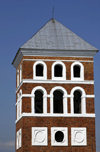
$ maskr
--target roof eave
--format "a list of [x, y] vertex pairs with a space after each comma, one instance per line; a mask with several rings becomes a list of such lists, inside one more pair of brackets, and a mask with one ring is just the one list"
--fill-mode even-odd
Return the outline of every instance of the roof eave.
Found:
[[[72, 58], [72, 56], [77, 57], [91, 57], [95, 56], [95, 55], [99, 50], [94, 49], [96, 50], [64, 50], [48, 49], [33, 49], [19, 48], [18, 52], [17, 52], [15, 57], [12, 63], [12, 65], [16, 68], [17, 68], [23, 57], [24, 56], [49, 56], [53, 57], [58, 56], [63, 57], [67, 57], [71, 56]], [[42, 54], [41, 52], [42, 50]]]

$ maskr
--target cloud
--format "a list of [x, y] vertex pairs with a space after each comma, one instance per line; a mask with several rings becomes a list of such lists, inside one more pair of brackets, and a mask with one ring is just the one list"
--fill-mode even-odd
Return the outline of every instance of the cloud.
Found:
[[0, 141], [0, 148], [10, 148], [15, 146], [15, 141], [10, 141], [4, 142]]

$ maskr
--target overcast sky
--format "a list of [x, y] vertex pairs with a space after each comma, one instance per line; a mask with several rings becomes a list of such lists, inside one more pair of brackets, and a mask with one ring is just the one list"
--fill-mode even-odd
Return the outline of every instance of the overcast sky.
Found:
[[[0, 0], [0, 70], [0, 126], [0, 152], [15, 152], [14, 146], [15, 136], [15, 90], [16, 92], [15, 85], [15, 70], [11, 64], [12, 61], [19, 47], [35, 33], [42, 26], [52, 17], [52, 7], [55, 6], [55, 18], [67, 27], [94, 46], [100, 50], [100, 0]], [[97, 152], [100, 152], [100, 95], [100, 52], [94, 57], [94, 71], [95, 87], [95, 91], [96, 99], [95, 97], [96, 119], [96, 134]]]

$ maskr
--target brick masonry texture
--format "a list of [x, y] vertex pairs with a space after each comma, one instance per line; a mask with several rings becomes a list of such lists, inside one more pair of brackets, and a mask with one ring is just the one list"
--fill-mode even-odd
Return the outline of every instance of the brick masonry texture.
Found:
[[[25, 98], [27, 97], [23, 98], [22, 103], [22, 112], [24, 113], [27, 112], [25, 113], [30, 113], [31, 111], [31, 98]], [[95, 112], [94, 107], [94, 99], [93, 99], [89, 98], [91, 99], [86, 99], [86, 112], [88, 113], [92, 113], [93, 114]], [[50, 97], [47, 101], [47, 112], [50, 113]], [[72, 112], [71, 111], [70, 106], [70, 99], [68, 99], [68, 113]], [[66, 106], [66, 108], [67, 108], [67, 107]]]
[[[15, 151], [17, 152], [96, 152], [95, 139], [95, 118], [71, 117], [70, 118], [66, 117], [22, 117], [16, 124], [16, 131], [18, 131], [21, 127], [22, 129], [22, 147], [19, 149]], [[45, 88], [47, 92], [49, 95], [52, 88], [57, 86], [61, 86], [66, 89], [67, 93], [70, 94], [72, 89], [77, 86], [78, 86], [82, 87], [87, 95], [93, 95], [94, 93], [94, 85], [92, 84], [70, 84], [44, 83], [38, 84], [40, 83], [23, 83], [19, 89], [18, 93], [21, 88], [22, 90], [22, 94], [31, 94], [33, 88], [37, 86], [41, 86]], [[93, 61], [93, 58], [77, 57], [52, 57], [32, 56], [24, 56], [21, 62], [22, 66], [22, 79], [33, 79], [33, 66], [36, 61], [23, 61], [23, 59], [38, 59], [36, 60], [40, 59], [59, 60], [64, 60], [89, 61]], [[51, 146], [51, 127], [68, 127], [68, 146], [60, 147], [55, 146]], [[31, 131], [32, 127], [48, 127], [48, 146], [32, 146], [31, 141], [32, 136], [31, 135]], [[87, 146], [71, 146], [71, 127], [86, 127], [87, 129]], [[93, 62], [80, 62], [83, 64], [84, 68], [84, 79], [87, 80], [92, 80], [94, 79], [93, 72]], [[31, 98], [29, 97], [26, 97], [22, 98], [22, 112], [25, 112], [30, 113], [31, 111]], [[95, 113], [94, 104], [94, 98], [86, 98], [86, 112], [89, 113]], [[71, 62], [65, 62], [63, 61], [66, 67], [66, 80], [71, 80], [71, 64], [75, 61]], [[51, 68], [52, 64], [56, 61], [43, 61], [46, 63], [47, 67], [47, 79], [51, 80]], [[47, 98], [47, 111], [49, 114], [50, 110], [50, 98]], [[68, 104], [68, 113], [72, 112], [71, 111], [70, 102], [70, 98], [67, 98]], [[19, 68], [20, 64], [18, 67]]]
[[[22, 147], [18, 150], [16, 151], [21, 152], [55, 152], [89, 152], [96, 152], [95, 147], [95, 119], [93, 118], [65, 118], [57, 117], [53, 118], [51, 117], [45, 118], [47, 117], [36, 118], [31, 117], [29, 118], [22, 118], [16, 125], [16, 131], [22, 128]], [[51, 127], [68, 127], [68, 146], [60, 147], [54, 146], [56, 147], [51, 146]], [[31, 128], [36, 126], [39, 127], [48, 127], [48, 146], [32, 146], [31, 141], [32, 136], [31, 132]], [[86, 127], [87, 129], [87, 146], [71, 146], [71, 127]]]
[[[23, 61], [22, 66], [22, 70], [23, 68], [22, 73], [23, 73], [22, 76], [23, 74], [23, 79], [34, 79], [33, 74], [34, 70], [33, 72], [33, 66], [36, 61]], [[93, 77], [93, 62], [82, 62], [82, 63], [84, 67], [84, 79], [87, 80], [91, 80], [95, 79]], [[52, 72], [51, 68], [52, 70], [52, 64], [56, 61], [43, 61], [46, 63], [47, 67], [47, 79], [52, 79], [52, 78], [51, 75], [52, 77]], [[71, 80], [71, 64], [74, 62], [64, 62], [63, 60], [64, 65], [65, 63], [66, 69], [66, 80]]]
[[90, 95], [94, 94], [94, 85], [93, 84], [89, 85], [91, 84], [60, 84], [54, 83], [56, 84], [49, 83], [51, 84], [47, 83], [46, 84], [42, 83], [38, 84], [40, 83], [32, 83], [34, 84], [30, 83], [24, 83], [21, 88], [24, 95], [25, 94], [31, 94], [33, 88], [39, 86], [41, 86], [45, 88], [48, 94], [50, 94], [51, 89], [57, 86], [61, 86], [66, 89], [67, 93], [70, 94], [72, 89], [77, 86], [78, 86], [82, 87], [85, 91], [86, 94], [90, 94]]
[[[49, 59], [55, 60], [72, 60], [81, 61], [79, 60], [84, 61], [93, 61], [93, 58], [75, 57], [41, 57], [37, 56], [39, 57], [35, 56], [33, 57], [27, 56], [23, 57], [23, 58], [21, 62], [22, 66], [22, 78], [25, 79], [33, 79], [33, 66], [36, 61], [23, 61], [23, 59], [47, 59], [51, 60]], [[93, 72], [93, 62], [82, 62], [82, 63], [84, 66], [84, 76], [85, 80], [92, 80], [94, 79]], [[71, 62], [65, 62], [63, 61], [64, 65], [65, 63], [66, 69], [66, 80], [70, 80], [71, 78], [71, 64], [75, 61]], [[52, 64], [56, 61], [44, 61], [47, 65], [47, 79], [51, 79], [51, 68]], [[18, 70], [20, 65], [19, 63]]]

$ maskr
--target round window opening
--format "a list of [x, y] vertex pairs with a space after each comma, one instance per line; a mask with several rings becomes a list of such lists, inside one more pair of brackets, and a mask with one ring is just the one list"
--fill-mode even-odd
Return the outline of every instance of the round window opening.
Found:
[[61, 131], [57, 131], [55, 134], [55, 140], [58, 142], [62, 142], [64, 139], [64, 133]]

